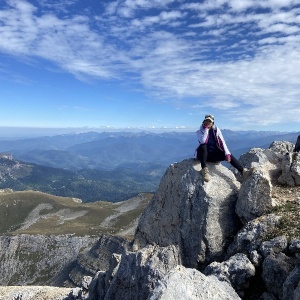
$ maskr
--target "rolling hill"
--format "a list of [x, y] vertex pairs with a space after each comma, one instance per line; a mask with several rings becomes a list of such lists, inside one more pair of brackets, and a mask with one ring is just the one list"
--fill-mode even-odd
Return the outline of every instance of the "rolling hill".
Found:
[[79, 236], [90, 235], [88, 236], [107, 234], [129, 237], [133, 236], [137, 220], [153, 195], [144, 193], [125, 201], [117, 203], [104, 202], [82, 203], [75, 198], [59, 197], [44, 193], [33, 191], [14, 192], [7, 190], [0, 190], [0, 235], [39, 234], [50, 235], [73, 234]]

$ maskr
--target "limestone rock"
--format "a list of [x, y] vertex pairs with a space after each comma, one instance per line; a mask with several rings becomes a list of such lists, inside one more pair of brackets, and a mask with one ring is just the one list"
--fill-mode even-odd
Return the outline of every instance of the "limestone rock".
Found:
[[299, 151], [298, 153], [293, 152], [292, 156], [291, 173], [295, 181], [295, 185], [298, 186], [300, 185], [300, 155]]
[[290, 142], [286, 141], [273, 141], [269, 147], [269, 149], [276, 153], [282, 154], [283, 155], [287, 153], [293, 152], [294, 148], [294, 144]]
[[100, 236], [96, 243], [87, 251], [82, 252], [79, 254], [74, 266], [69, 275], [70, 278], [75, 285], [80, 286], [83, 276], [90, 276], [94, 277], [99, 270], [107, 270], [109, 267], [109, 262], [113, 254], [114, 253], [121, 254], [125, 253], [127, 249], [131, 249], [129, 243], [125, 238], [114, 236], [104, 235]]
[[283, 252], [286, 250], [287, 250], [288, 245], [288, 241], [286, 237], [284, 236], [281, 236], [277, 237], [268, 241], [263, 242], [260, 247], [260, 251], [263, 255], [265, 257], [272, 254]]
[[256, 219], [249, 222], [239, 231], [235, 237], [234, 241], [229, 245], [227, 252], [227, 257], [232, 256], [237, 253], [244, 253], [249, 256], [252, 251], [258, 250], [262, 242], [265, 241], [265, 237], [273, 230], [275, 226], [279, 224], [281, 217], [274, 214], [269, 214]]
[[242, 155], [239, 160], [244, 167], [249, 168], [255, 167], [254, 168], [262, 173], [264, 177], [266, 177], [270, 180], [272, 184], [276, 183], [281, 171], [280, 170], [282, 153], [277, 152], [274, 147], [269, 149], [253, 148], [248, 152]]
[[260, 265], [261, 265], [263, 261], [263, 257], [262, 255], [257, 252], [259, 251], [254, 250], [252, 251], [251, 251], [249, 255], [250, 259], [250, 260], [252, 263], [256, 268], [260, 267]]
[[0, 299], [3, 300], [60, 300], [72, 300], [69, 298], [69, 294], [72, 292], [70, 288], [63, 288], [44, 286], [0, 286]]
[[297, 152], [293, 152], [294, 148], [293, 144], [289, 142], [273, 142], [270, 147], [270, 149], [276, 152], [281, 154], [281, 158], [279, 160], [281, 159], [281, 163], [280, 167], [281, 171], [281, 175], [279, 176], [278, 181], [281, 184], [285, 184], [291, 186], [300, 185], [300, 154]]
[[[113, 299], [132, 300], [147, 299], [149, 293], [153, 290], [155, 283], [162, 279], [169, 271], [181, 263], [178, 250], [175, 246], [162, 247], [150, 245], [136, 252], [130, 252], [122, 256], [121, 260], [118, 266], [110, 269], [117, 271], [113, 274], [109, 271], [102, 275], [103, 277], [100, 283], [105, 290], [101, 290], [101, 286], [93, 287], [98, 289], [98, 293], [93, 293], [95, 298], [89, 297], [90, 300], [96, 300], [103, 299], [108, 300]], [[105, 276], [111, 278], [110, 285], [105, 284], [103, 285], [103, 279], [105, 280]], [[99, 291], [101, 296], [104, 298], [100, 298]]]
[[154, 197], [140, 218], [135, 237], [135, 245], [142, 247], [148, 244], [157, 244], [164, 247], [170, 245], [179, 245], [180, 253], [184, 265], [188, 267], [195, 267], [200, 263], [209, 263], [222, 257], [227, 246], [240, 227], [239, 221], [235, 213], [235, 206], [238, 195], [238, 190], [240, 185], [231, 171], [221, 165], [208, 165], [211, 178], [210, 182], [204, 183], [200, 172], [196, 171], [194, 166], [197, 161], [189, 159], [182, 162], [171, 165], [167, 170], [162, 179], [159, 187]]
[[292, 157], [292, 153], [285, 153], [287, 154], [283, 155], [281, 166], [281, 170], [282, 172], [279, 178], [278, 177], [278, 182], [281, 184], [292, 186], [295, 186], [295, 181], [291, 171], [291, 167], [293, 162]]
[[296, 266], [293, 270], [294, 271], [290, 272], [283, 285], [283, 293], [282, 300], [296, 300], [300, 299], [300, 266], [299, 261]]
[[69, 280], [69, 272], [71, 267], [74, 263], [80, 253], [86, 251], [91, 248], [98, 238], [96, 237], [80, 237], [69, 235], [50, 236], [38, 235], [29, 235], [23, 234], [16, 236], [0, 236], [0, 281], [2, 285], [55, 285], [62, 286], [65, 280]]
[[148, 300], [172, 300], [176, 299], [195, 300], [218, 300], [222, 299], [235, 300], [241, 299], [240, 298], [228, 283], [219, 281], [215, 276], [206, 276], [194, 269], [188, 269], [182, 266], [178, 266], [172, 270], [158, 283], [156, 287], [151, 293], [148, 298]]
[[272, 185], [267, 173], [261, 170], [258, 170], [253, 173], [241, 187], [236, 207], [236, 212], [239, 216], [242, 222], [245, 223], [265, 214], [269, 213], [272, 207], [276, 205], [272, 197]]
[[298, 239], [293, 239], [290, 241], [289, 248], [289, 252], [295, 254], [300, 254], [300, 240]]
[[264, 260], [263, 265], [263, 270], [262, 277], [265, 283], [267, 290], [276, 296], [276, 297], [281, 299], [283, 295], [283, 285], [290, 273], [294, 269], [296, 262], [294, 258], [289, 257], [282, 253], [277, 253], [279, 254], [270, 255]]
[[223, 262], [219, 263], [218, 262], [214, 262], [207, 266], [204, 272], [205, 275], [212, 275], [216, 276], [219, 280], [228, 282], [237, 290], [241, 290], [249, 286], [249, 279], [255, 275], [255, 268], [245, 254], [238, 253], [231, 257], [227, 260]]

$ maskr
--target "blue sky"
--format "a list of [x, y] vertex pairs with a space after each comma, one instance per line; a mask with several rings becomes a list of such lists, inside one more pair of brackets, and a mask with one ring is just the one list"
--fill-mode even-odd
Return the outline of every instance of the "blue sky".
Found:
[[114, 1], [78, 0], [0, 0], [0, 126], [47, 127], [138, 127], [197, 128], [206, 113], [215, 114], [216, 124], [226, 129], [300, 131], [300, 5], [298, 0], [213, 0], [201, 1], [143, 0], [118, 0]]

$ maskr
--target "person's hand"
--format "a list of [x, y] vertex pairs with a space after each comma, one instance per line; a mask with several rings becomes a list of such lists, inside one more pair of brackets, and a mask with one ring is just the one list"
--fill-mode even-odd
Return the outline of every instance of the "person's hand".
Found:
[[228, 162], [232, 161], [231, 160], [231, 156], [232, 155], [228, 154], [225, 156], [225, 160]]

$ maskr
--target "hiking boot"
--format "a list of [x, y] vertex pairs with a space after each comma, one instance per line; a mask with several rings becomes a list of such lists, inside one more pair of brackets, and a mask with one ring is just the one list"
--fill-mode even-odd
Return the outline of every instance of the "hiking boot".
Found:
[[242, 173], [243, 179], [244, 180], [245, 180], [254, 172], [255, 168], [249, 168], [251, 169], [244, 168]]
[[204, 181], [208, 182], [210, 179], [209, 171], [207, 167], [206, 167], [202, 169], [202, 174]]

